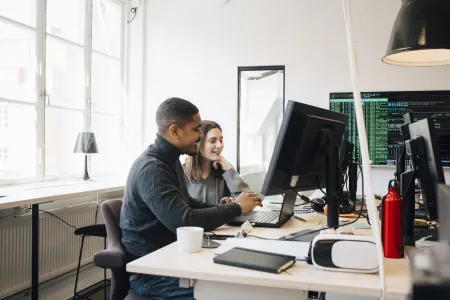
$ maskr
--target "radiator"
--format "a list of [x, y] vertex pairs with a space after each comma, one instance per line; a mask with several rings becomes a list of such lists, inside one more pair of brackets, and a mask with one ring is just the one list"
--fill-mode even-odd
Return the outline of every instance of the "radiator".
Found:
[[[1, 298], [31, 286], [31, 215], [27, 215], [0, 221], [0, 298]], [[52, 216], [42, 212], [40, 212], [40, 221], [39, 280], [43, 281], [57, 276], [76, 268], [78, 260], [81, 241], [81, 237], [73, 235], [74, 229], [68, 226]], [[97, 206], [93, 203], [49, 211], [77, 228], [94, 224]], [[104, 248], [103, 238], [93, 237], [86, 237], [84, 242], [82, 264], [90, 263], [95, 252]], [[104, 222], [99, 207], [97, 224]]]

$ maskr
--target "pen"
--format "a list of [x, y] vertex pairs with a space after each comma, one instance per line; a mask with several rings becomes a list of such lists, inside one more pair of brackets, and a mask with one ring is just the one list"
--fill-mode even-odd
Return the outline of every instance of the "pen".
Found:
[[306, 220], [302, 218], [295, 215], [293, 216], [296, 220], [297, 219], [301, 221], [306, 222]]

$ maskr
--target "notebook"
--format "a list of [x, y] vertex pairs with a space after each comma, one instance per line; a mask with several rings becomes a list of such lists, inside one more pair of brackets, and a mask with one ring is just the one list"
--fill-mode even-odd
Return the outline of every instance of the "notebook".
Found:
[[226, 252], [235, 247], [239, 247], [241, 248], [260, 251], [264, 251], [274, 253], [293, 256], [298, 260], [306, 260], [310, 246], [310, 242], [287, 241], [275, 240], [270, 240], [242, 238], [230, 238], [226, 240], [215, 250], [215, 254], [222, 254]]
[[284, 255], [261, 251], [251, 250], [237, 247], [224, 252], [224, 253], [213, 258], [214, 263], [261, 271], [278, 274], [284, 271], [295, 264], [295, 257], [293, 256]]

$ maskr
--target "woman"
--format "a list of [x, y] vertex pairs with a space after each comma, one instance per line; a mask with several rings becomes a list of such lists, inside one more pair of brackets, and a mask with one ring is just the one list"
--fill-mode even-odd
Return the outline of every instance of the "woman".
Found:
[[189, 193], [192, 198], [202, 201], [214, 204], [219, 204], [223, 198], [230, 197], [237, 197], [242, 192], [250, 190], [249, 186], [241, 177], [228, 161], [221, 155], [224, 147], [222, 131], [221, 127], [215, 122], [211, 121], [203, 121], [200, 129], [203, 135], [199, 144], [196, 156], [191, 156], [187, 157], [184, 168], [187, 179]]

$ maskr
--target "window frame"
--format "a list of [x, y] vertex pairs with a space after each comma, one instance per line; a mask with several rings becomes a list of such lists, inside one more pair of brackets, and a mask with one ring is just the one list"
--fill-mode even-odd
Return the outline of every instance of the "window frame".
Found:
[[[58, 180], [58, 178], [47, 178], [45, 170], [45, 109], [48, 108], [81, 111], [83, 112], [83, 131], [91, 131], [91, 121], [93, 113], [103, 113], [92, 107], [91, 94], [92, 56], [94, 52], [98, 54], [117, 59], [117, 58], [106, 53], [92, 49], [93, 0], [85, 0], [85, 24], [84, 45], [78, 43], [62, 37], [47, 32], [46, 20], [47, 8], [47, 0], [36, 0], [36, 27], [0, 15], [0, 21], [35, 33], [36, 57], [36, 75], [35, 73], [36, 85], [35, 96], [36, 102], [29, 102], [16, 99], [11, 99], [0, 97], [0, 103], [9, 103], [32, 106], [36, 109], [36, 176], [11, 180], [6, 180], [0, 177], [0, 185], [19, 184], [23, 183], [40, 182], [48, 180]], [[46, 78], [47, 74], [46, 69], [46, 48], [47, 36], [60, 42], [84, 49], [84, 74], [85, 78], [84, 93], [84, 105], [83, 109], [65, 107], [60, 105], [52, 105], [50, 96], [47, 92]], [[126, 103], [126, 73], [126, 43], [127, 21], [126, 1], [122, 0], [107, 0], [121, 6], [121, 21], [120, 54], [118, 59], [120, 63], [121, 99], [120, 112], [117, 117], [120, 121], [121, 127], [120, 139], [123, 146], [120, 159], [120, 170], [123, 170], [125, 154], [125, 147], [123, 142], [125, 139], [125, 127], [124, 118]], [[73, 137], [74, 143], [77, 137]], [[90, 158], [88, 162], [90, 169]]]

